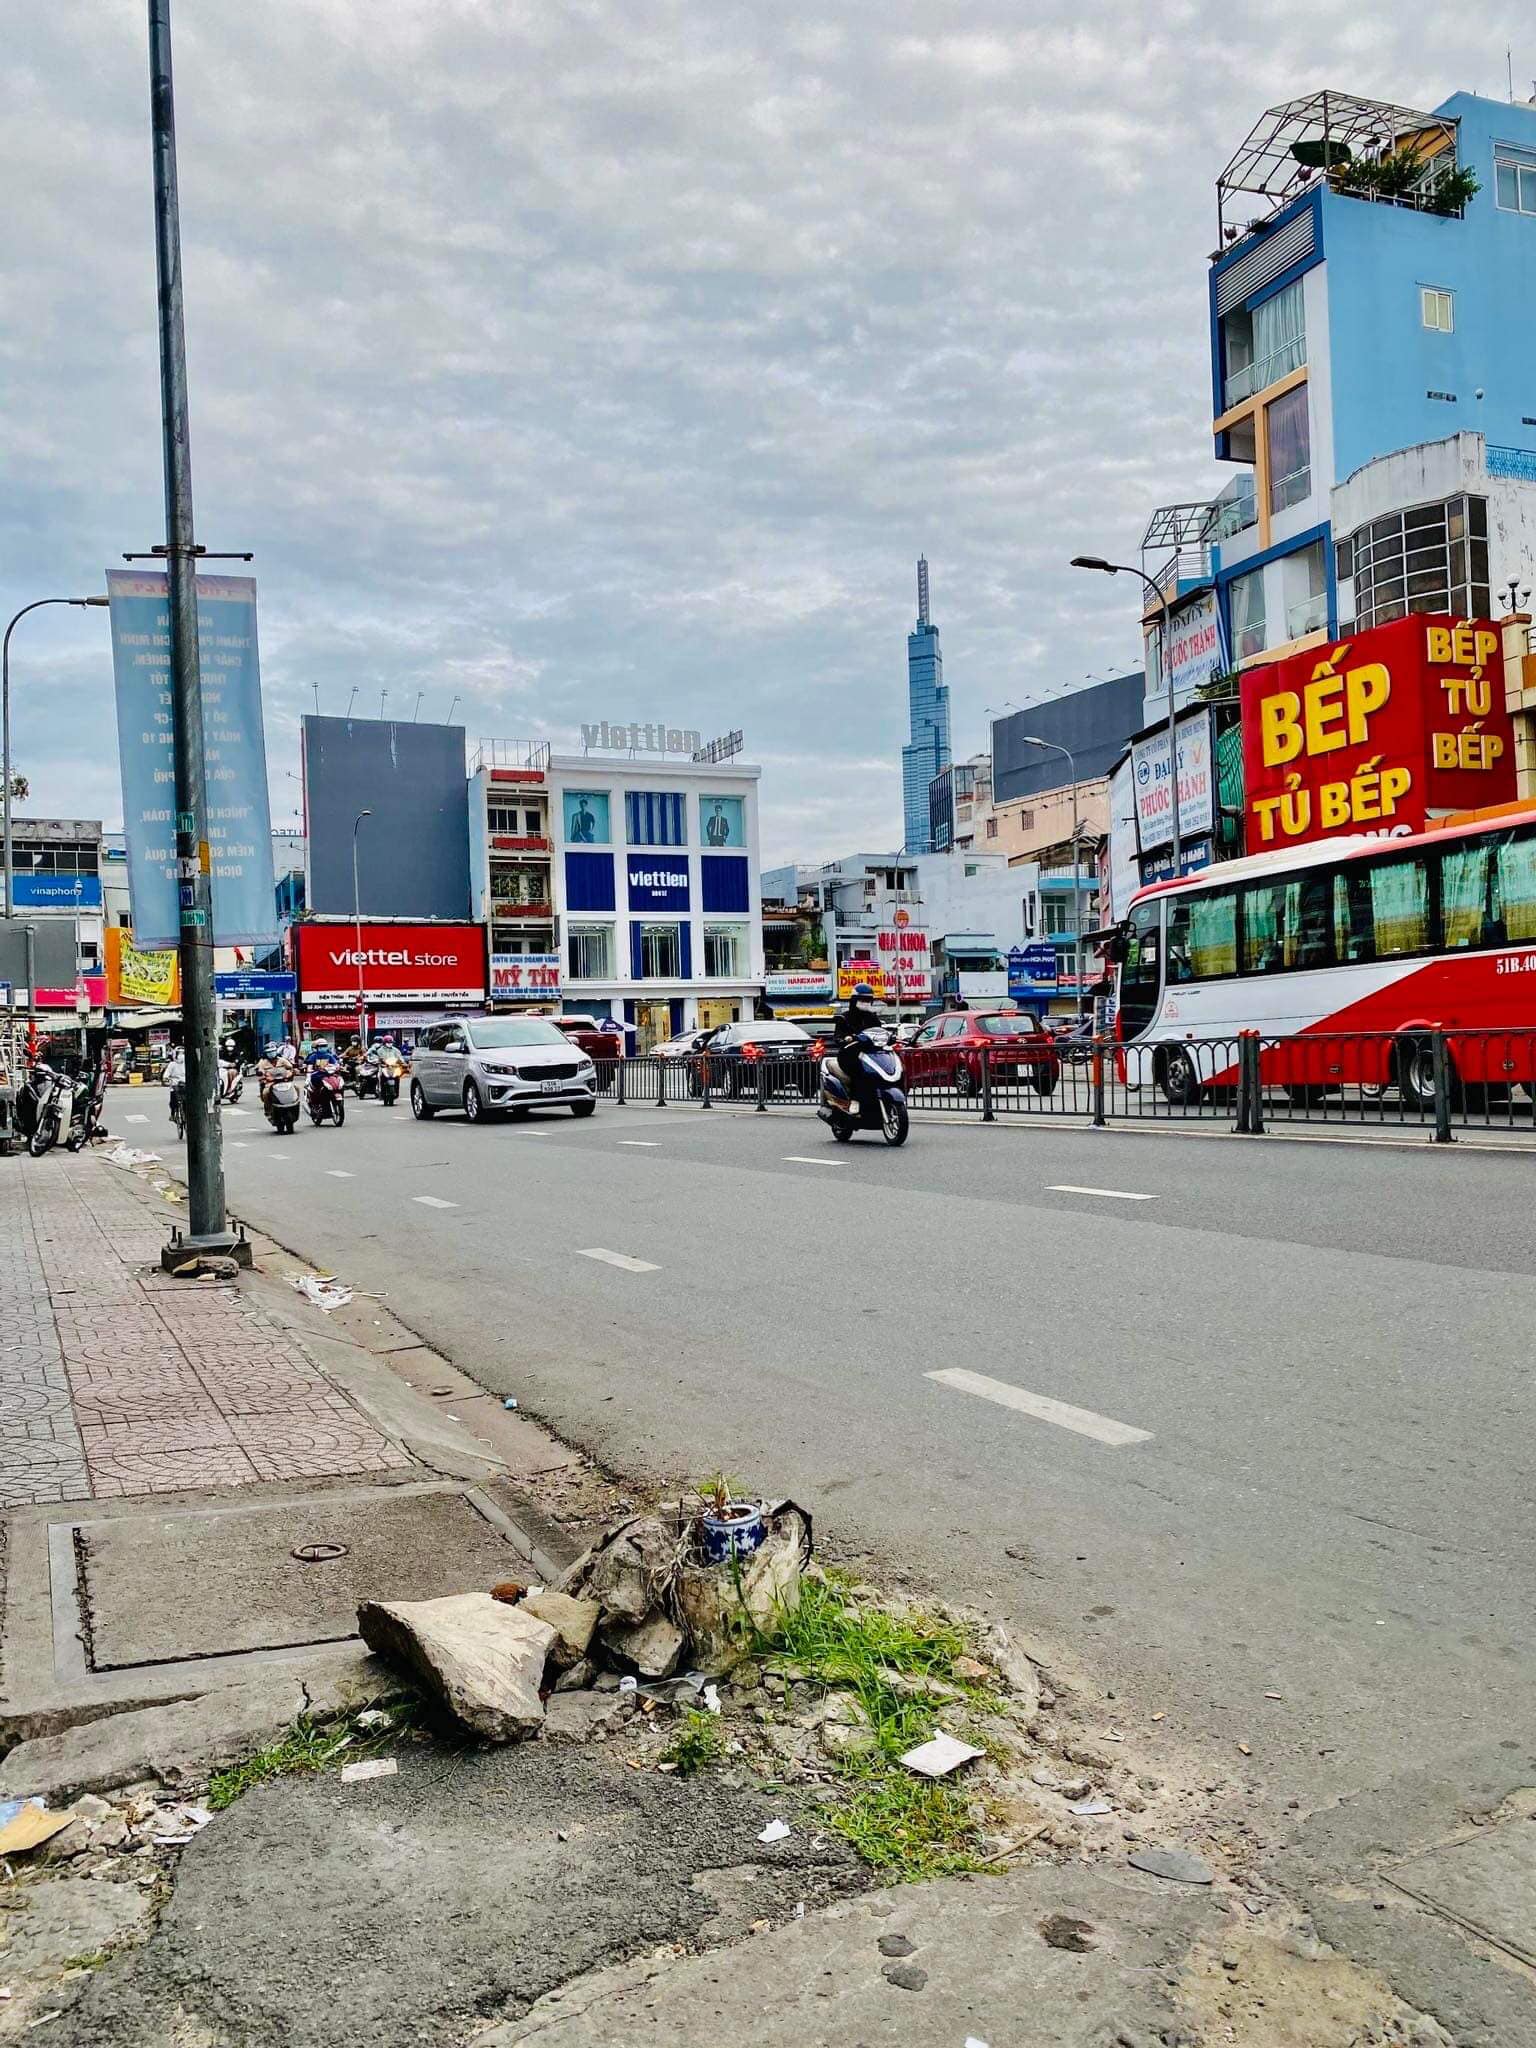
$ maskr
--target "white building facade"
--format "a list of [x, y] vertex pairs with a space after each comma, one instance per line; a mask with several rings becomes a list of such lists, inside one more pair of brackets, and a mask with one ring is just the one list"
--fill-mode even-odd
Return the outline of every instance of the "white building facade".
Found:
[[710, 764], [658, 753], [555, 755], [542, 748], [483, 750], [471, 784], [471, 875], [476, 914], [490, 925], [492, 1000], [571, 1014], [613, 1017], [632, 1029], [631, 1047], [640, 1051], [681, 1032], [751, 1017], [763, 992], [757, 767], [731, 760]]

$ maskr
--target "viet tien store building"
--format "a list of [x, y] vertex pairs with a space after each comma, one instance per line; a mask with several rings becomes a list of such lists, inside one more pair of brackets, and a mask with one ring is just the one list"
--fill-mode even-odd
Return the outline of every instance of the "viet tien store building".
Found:
[[[759, 903], [758, 768], [735, 761], [695, 762], [696, 735], [688, 732], [686, 749], [555, 755], [544, 745], [483, 742], [470, 783], [472, 894], [491, 933], [491, 999], [530, 1008], [615, 1018], [631, 1028], [629, 1046], [640, 1051], [687, 1029], [704, 1028], [752, 1016], [765, 987]], [[671, 740], [671, 730], [639, 728]]]

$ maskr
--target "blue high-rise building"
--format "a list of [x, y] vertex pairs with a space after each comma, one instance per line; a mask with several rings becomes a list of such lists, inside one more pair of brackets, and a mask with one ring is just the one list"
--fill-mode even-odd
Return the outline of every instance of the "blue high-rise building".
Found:
[[925, 558], [918, 559], [918, 616], [915, 630], [908, 637], [909, 742], [903, 748], [904, 854], [913, 855], [934, 852], [929, 791], [932, 780], [951, 764], [949, 693], [944, 683], [938, 629], [930, 620], [928, 566]]

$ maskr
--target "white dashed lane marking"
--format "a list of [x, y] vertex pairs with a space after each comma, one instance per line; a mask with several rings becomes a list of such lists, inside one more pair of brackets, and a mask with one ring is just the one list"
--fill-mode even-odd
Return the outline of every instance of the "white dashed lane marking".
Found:
[[1030, 1392], [965, 1369], [945, 1369], [928, 1373], [924, 1376], [940, 1384], [984, 1398], [1037, 1419], [1060, 1426], [1112, 1446], [1121, 1447], [1150, 1440], [1152, 1433], [1055, 1399]]
[[629, 1140], [618, 1141], [620, 1147], [652, 1149], [658, 1148], [659, 1141]]
[[1094, 1197], [1132, 1201], [1145, 1201], [1158, 1198], [1151, 1194], [1068, 1184], [1047, 1184], [1046, 1191]]
[[337, 1169], [326, 1169], [327, 1177], [346, 1178], [351, 1178], [356, 1176], [349, 1171]]
[[150, 1120], [148, 1116], [143, 1114], [127, 1114], [124, 1119], [125, 1122], [137, 1124], [147, 1124]]
[[656, 1264], [603, 1248], [584, 1248], [579, 1251], [578, 1255], [611, 1265], [622, 1270], [633, 1273], [653, 1272], [661, 1269]]
[[841, 1168], [851, 1163], [843, 1160], [796, 1155], [785, 1155], [781, 1163], [796, 1163], [822, 1167]]
[[456, 1209], [459, 1205], [452, 1201], [428, 1195], [419, 1195], [411, 1199], [417, 1204], [441, 1210]]

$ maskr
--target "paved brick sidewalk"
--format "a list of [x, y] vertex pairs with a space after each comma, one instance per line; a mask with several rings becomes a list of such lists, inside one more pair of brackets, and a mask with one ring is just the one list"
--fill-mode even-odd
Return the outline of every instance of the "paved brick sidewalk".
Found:
[[176, 1282], [155, 1267], [166, 1232], [121, 1170], [97, 1158], [54, 1152], [41, 1161], [0, 1160], [0, 1507], [379, 1471], [410, 1462], [321, 1372], [293, 1336], [230, 1284]]

